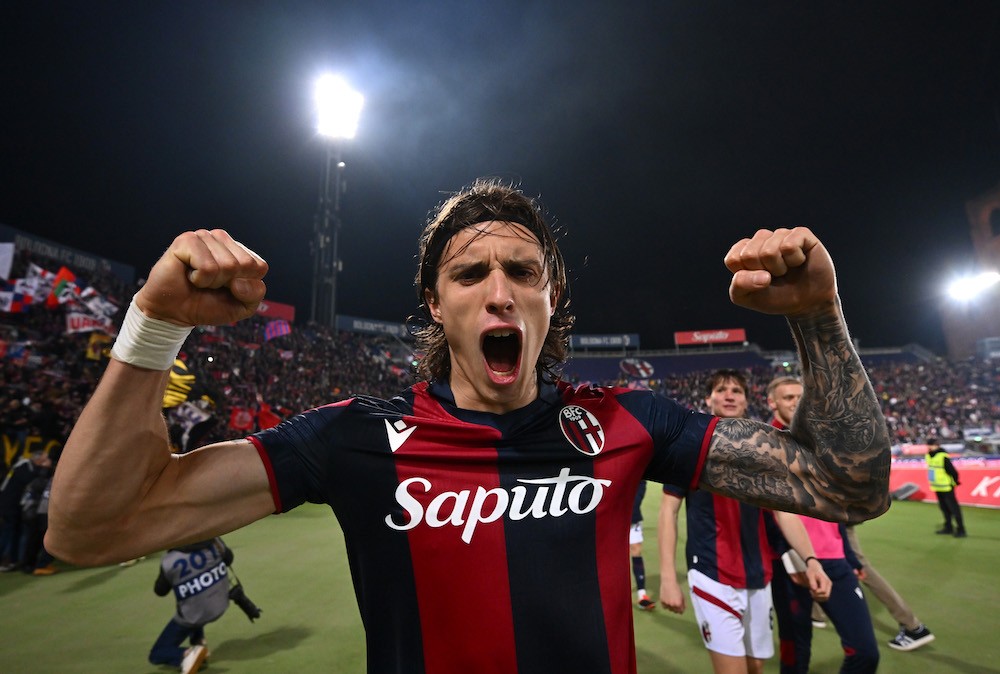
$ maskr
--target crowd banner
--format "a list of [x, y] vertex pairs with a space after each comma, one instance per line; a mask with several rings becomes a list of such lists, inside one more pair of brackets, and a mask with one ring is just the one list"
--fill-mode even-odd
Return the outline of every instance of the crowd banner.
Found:
[[0, 245], [0, 279], [9, 279], [14, 257], [15, 247], [13, 242], [2, 242]]
[[294, 324], [295, 314], [295, 309], [294, 305], [264, 299], [258, 306], [255, 314], [268, 318], [284, 320]]
[[105, 317], [96, 317], [86, 313], [80, 312], [67, 312], [65, 317], [67, 334], [83, 332], [88, 332], [98, 330], [110, 335], [117, 334], [112, 319]]
[[745, 329], [740, 328], [726, 329], [692, 331], [674, 332], [675, 346], [699, 345], [725, 343], [742, 343], [746, 341], [746, 333]]
[[[956, 498], [963, 505], [1000, 508], [1000, 457], [976, 457], [962, 458], [953, 456], [951, 460], [958, 472], [960, 484], [955, 488]], [[908, 498], [928, 502], [936, 502], [936, 496], [929, 486], [928, 471], [924, 458], [901, 458], [892, 460], [890, 476], [890, 491], [894, 491], [909, 483], [917, 484], [918, 490]]]

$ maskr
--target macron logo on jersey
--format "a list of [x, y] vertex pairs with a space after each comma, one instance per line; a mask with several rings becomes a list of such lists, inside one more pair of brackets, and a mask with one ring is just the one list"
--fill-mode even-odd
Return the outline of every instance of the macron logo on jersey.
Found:
[[391, 452], [396, 452], [405, 442], [417, 427], [414, 426], [407, 428], [404, 421], [401, 419], [391, 424], [388, 420], [384, 420]]

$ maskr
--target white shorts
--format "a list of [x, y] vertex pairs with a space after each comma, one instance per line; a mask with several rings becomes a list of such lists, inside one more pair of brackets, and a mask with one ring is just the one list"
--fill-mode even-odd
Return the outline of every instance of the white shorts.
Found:
[[637, 544], [643, 542], [642, 521], [632, 524], [629, 530], [629, 544]]
[[697, 570], [689, 570], [688, 575], [692, 604], [706, 649], [725, 655], [768, 659], [774, 656], [773, 629], [773, 608], [770, 584], [762, 589], [738, 589], [716, 582]]

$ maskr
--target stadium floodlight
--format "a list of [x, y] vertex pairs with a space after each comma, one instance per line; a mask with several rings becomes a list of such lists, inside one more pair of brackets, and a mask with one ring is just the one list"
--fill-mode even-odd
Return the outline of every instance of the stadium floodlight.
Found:
[[315, 88], [315, 101], [317, 113], [317, 131], [321, 136], [337, 139], [350, 139], [355, 137], [364, 99], [362, 95], [350, 87], [342, 78], [326, 73], [317, 80]]
[[312, 250], [314, 258], [312, 297], [310, 320], [332, 328], [336, 332], [336, 311], [338, 275], [342, 269], [339, 247], [339, 233], [341, 226], [340, 202], [344, 189], [345, 162], [341, 160], [342, 142], [355, 137], [364, 97], [354, 90], [340, 77], [326, 73], [316, 81], [314, 92], [317, 117], [317, 134], [325, 140], [326, 149], [320, 191], [319, 208], [314, 223], [314, 236]]
[[970, 302], [995, 285], [1000, 282], [1000, 272], [994, 271], [986, 271], [973, 275], [965, 276], [954, 280], [948, 285], [947, 292], [952, 299], [961, 302]]

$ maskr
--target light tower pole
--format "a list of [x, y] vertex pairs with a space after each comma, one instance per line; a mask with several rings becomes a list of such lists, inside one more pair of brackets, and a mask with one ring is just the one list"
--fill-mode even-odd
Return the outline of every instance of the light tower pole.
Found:
[[343, 175], [345, 164], [342, 159], [342, 142], [355, 136], [363, 98], [340, 78], [330, 75], [325, 75], [317, 81], [315, 92], [317, 111], [317, 132], [325, 141], [326, 148], [320, 188], [319, 208], [314, 222], [313, 255], [313, 275], [310, 320], [336, 330], [337, 279], [342, 266], [339, 254], [339, 231], [341, 227], [340, 205], [344, 187]]

